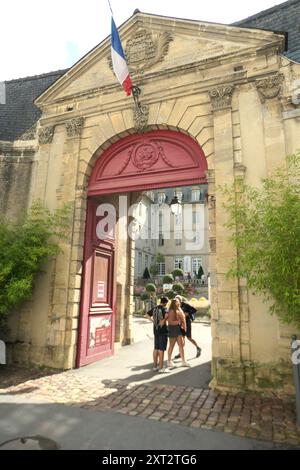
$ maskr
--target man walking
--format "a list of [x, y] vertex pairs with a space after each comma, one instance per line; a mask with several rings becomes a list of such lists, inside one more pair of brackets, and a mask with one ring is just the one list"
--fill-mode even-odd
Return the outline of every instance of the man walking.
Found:
[[[180, 302], [181, 309], [182, 309], [186, 317], [186, 327], [187, 325], [186, 335], [187, 339], [196, 347], [196, 355], [197, 359], [199, 357], [201, 353], [201, 349], [198, 345], [196, 341], [192, 338], [192, 322], [195, 318], [196, 309], [189, 304], [185, 302], [183, 302], [182, 297], [183, 296], [178, 295], [174, 298], [177, 298]], [[176, 355], [174, 359], [176, 359], [180, 358], [180, 354]]]
[[153, 323], [154, 342], [153, 361], [153, 370], [162, 373], [167, 372], [166, 368], [164, 368], [164, 352], [166, 351], [168, 338], [168, 332], [166, 324], [167, 314], [166, 307], [169, 300], [165, 297], [161, 297], [159, 305], [153, 307], [146, 315]]

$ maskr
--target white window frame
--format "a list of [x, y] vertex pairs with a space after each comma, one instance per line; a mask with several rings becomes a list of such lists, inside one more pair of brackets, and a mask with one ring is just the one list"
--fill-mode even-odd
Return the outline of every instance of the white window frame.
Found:
[[174, 269], [182, 269], [183, 271], [184, 262], [184, 258], [182, 257], [174, 257]]
[[[200, 257], [196, 257], [198, 258], [192, 258], [192, 272], [195, 273], [195, 271], [197, 276], [199, 268], [201, 265], [203, 268], [202, 262], [202, 258]], [[195, 268], [196, 265], [196, 270]]]
[[165, 262], [161, 262], [157, 264], [158, 274], [160, 276], [164, 276], [166, 272], [165, 266]]
[[193, 202], [201, 201], [200, 200], [200, 189], [192, 189], [191, 200]]

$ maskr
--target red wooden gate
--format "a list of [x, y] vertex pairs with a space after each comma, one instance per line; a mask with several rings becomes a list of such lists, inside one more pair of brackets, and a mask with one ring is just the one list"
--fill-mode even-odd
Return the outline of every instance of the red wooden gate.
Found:
[[101, 219], [97, 214], [97, 208], [99, 203], [93, 200], [88, 200], [84, 255], [84, 280], [81, 304], [81, 321], [80, 328], [79, 349], [77, 357], [77, 367], [84, 365], [113, 354], [114, 338], [115, 307], [114, 282], [115, 236], [114, 233], [107, 233], [104, 239], [99, 239], [97, 235], [97, 225]]

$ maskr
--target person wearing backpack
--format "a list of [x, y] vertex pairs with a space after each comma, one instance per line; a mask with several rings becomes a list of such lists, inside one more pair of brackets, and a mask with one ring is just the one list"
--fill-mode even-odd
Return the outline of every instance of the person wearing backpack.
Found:
[[167, 370], [164, 366], [164, 353], [167, 349], [168, 335], [168, 331], [166, 323], [167, 317], [167, 312], [166, 307], [169, 300], [165, 297], [161, 297], [159, 305], [155, 306], [150, 310], [146, 314], [147, 318], [153, 322], [154, 343], [153, 358], [153, 370], [162, 373], [167, 372]]
[[[187, 329], [185, 335], [190, 342], [196, 347], [196, 355], [197, 359], [199, 357], [201, 353], [201, 349], [197, 343], [192, 337], [192, 321], [194, 321], [195, 317], [196, 309], [189, 304], [185, 302], [183, 302], [182, 297], [183, 296], [178, 295], [174, 298], [177, 298], [180, 302], [182, 311], [183, 311], [186, 317], [186, 325]], [[174, 357], [174, 359], [178, 359], [180, 358], [180, 354], [179, 354]]]

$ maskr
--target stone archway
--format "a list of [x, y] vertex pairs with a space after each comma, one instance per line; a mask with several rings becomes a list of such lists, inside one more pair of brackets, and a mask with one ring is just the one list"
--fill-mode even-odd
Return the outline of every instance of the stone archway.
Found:
[[[187, 135], [177, 131], [165, 130], [156, 130], [141, 134], [135, 134], [124, 138], [113, 144], [103, 152], [96, 152], [94, 159], [96, 163], [89, 178], [86, 229], [85, 234], [82, 289], [80, 313], [80, 325], [77, 360], [77, 367], [93, 362], [113, 353], [117, 305], [117, 289], [116, 258], [121, 257], [117, 237], [118, 228], [100, 240], [96, 233], [96, 228], [102, 216], [97, 212], [98, 198], [107, 195], [127, 193], [164, 187], [185, 186], [196, 184], [206, 183], [207, 162], [203, 151], [197, 141]], [[122, 249], [122, 255], [127, 258], [124, 269], [127, 273], [121, 284], [131, 283], [130, 272], [131, 274], [130, 251], [126, 242]], [[124, 289], [125, 305], [129, 305], [130, 290]], [[117, 314], [128, 316], [128, 310]]]

